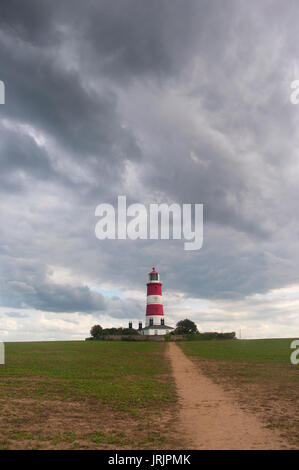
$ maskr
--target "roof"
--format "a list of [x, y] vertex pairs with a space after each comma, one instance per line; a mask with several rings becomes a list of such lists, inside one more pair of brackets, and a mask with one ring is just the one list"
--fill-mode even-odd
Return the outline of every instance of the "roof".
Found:
[[147, 330], [151, 329], [155, 330], [160, 329], [174, 329], [173, 327], [165, 325], [151, 325], [147, 326], [141, 329], [143, 330]]

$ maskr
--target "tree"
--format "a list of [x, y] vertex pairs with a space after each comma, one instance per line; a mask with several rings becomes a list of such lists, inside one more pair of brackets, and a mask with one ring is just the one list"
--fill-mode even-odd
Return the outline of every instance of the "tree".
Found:
[[185, 334], [198, 333], [197, 327], [195, 323], [192, 321], [188, 319], [187, 319], [179, 321], [176, 325], [175, 334]]
[[100, 338], [98, 337], [102, 336], [103, 330], [101, 326], [99, 325], [95, 325], [91, 328], [90, 332], [91, 336], [96, 339], [96, 338]]
[[123, 335], [128, 335], [132, 336], [134, 335], [138, 335], [139, 333], [136, 329], [130, 328], [122, 328], [122, 330], [120, 334]]

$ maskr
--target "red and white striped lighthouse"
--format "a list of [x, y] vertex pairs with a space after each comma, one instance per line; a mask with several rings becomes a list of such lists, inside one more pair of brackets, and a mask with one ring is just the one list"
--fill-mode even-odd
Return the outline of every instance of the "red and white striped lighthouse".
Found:
[[146, 326], [159, 325], [164, 325], [164, 316], [162, 300], [162, 284], [160, 281], [160, 277], [159, 273], [155, 270], [154, 266], [149, 274], [149, 277], [147, 285], [147, 295], [146, 318]]
[[154, 266], [151, 271], [148, 275], [147, 292], [146, 323], [144, 329], [140, 323], [140, 327], [139, 330], [141, 334], [146, 335], [164, 335], [170, 333], [174, 328], [170, 326], [165, 325], [164, 316], [163, 306], [162, 301], [162, 284], [160, 281], [160, 277], [159, 273], [155, 270]]

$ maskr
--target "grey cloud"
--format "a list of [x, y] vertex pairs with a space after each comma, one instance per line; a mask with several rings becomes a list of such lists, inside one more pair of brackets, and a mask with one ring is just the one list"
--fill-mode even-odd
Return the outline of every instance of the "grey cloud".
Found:
[[4, 313], [4, 315], [12, 318], [28, 318], [29, 316], [30, 315], [20, 312], [8, 312]]
[[68, 313], [75, 312], [95, 312], [107, 309], [103, 295], [97, 293], [91, 292], [89, 288], [84, 286], [59, 285], [51, 283], [47, 283], [35, 285], [31, 285], [26, 283], [20, 283], [7, 281], [3, 286], [5, 290], [2, 295], [6, 304], [16, 308], [35, 308], [33, 309], [55, 312], [64, 312]]
[[107, 305], [107, 309], [106, 314], [112, 318], [121, 319], [143, 319], [145, 312], [145, 303], [134, 299], [129, 299], [112, 298], [106, 299]]
[[45, 0], [30, 0], [26, 3], [15, 0], [3, 0], [1, 4], [1, 13], [0, 24], [3, 29], [14, 33], [16, 37], [21, 37], [22, 40], [31, 42], [42, 41], [45, 45], [49, 40], [51, 41], [55, 40], [55, 36], [53, 33], [53, 9], [50, 3]]
[[54, 282], [50, 282], [47, 278], [48, 271], [45, 265], [35, 260], [27, 260], [3, 256], [2, 259], [2, 268], [5, 267], [5, 272], [0, 275], [0, 286], [2, 305], [10, 306], [16, 308], [34, 308], [40, 310], [56, 312], [89, 312], [105, 310], [106, 306], [105, 300], [102, 294], [93, 292], [86, 286], [78, 285], [58, 284]]
[[3, 68], [2, 80], [7, 84], [7, 97], [5, 111], [5, 115], [20, 122], [25, 122], [34, 126], [40, 132], [57, 140], [68, 150], [72, 151], [75, 156], [85, 159], [91, 156], [101, 159], [109, 158], [111, 165], [116, 157], [134, 158], [138, 157], [138, 148], [129, 132], [121, 127], [120, 119], [117, 115], [115, 99], [112, 92], [107, 89], [99, 93], [87, 88], [84, 84], [84, 74], [80, 77], [76, 71], [65, 69], [55, 55], [55, 51], [50, 48], [44, 53], [42, 48], [37, 47], [32, 50], [26, 43], [21, 43], [14, 44], [13, 37], [2, 34], [2, 45], [0, 58]]
[[88, 287], [80, 286], [57, 285], [45, 284], [36, 288], [36, 295], [32, 297], [31, 304], [33, 307], [40, 310], [60, 312], [89, 312], [103, 310], [105, 309], [105, 304], [104, 297], [100, 294], [91, 292]]
[[38, 147], [33, 138], [27, 135], [23, 135], [16, 130], [8, 129], [0, 125], [0, 153], [1, 173], [0, 177], [1, 181], [0, 191], [17, 193], [22, 192], [26, 189], [27, 185], [34, 180], [44, 180], [59, 179], [59, 176], [52, 166], [47, 153], [45, 149]]

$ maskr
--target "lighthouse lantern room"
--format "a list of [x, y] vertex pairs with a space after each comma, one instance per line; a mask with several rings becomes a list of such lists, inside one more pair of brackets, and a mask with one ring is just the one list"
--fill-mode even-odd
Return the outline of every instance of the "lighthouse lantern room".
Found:
[[165, 325], [164, 313], [163, 309], [162, 296], [162, 284], [160, 281], [160, 277], [159, 273], [155, 270], [154, 266], [148, 276], [147, 291], [146, 321], [145, 326], [140, 332], [144, 335], [163, 335], [169, 333], [174, 328], [169, 326]]

